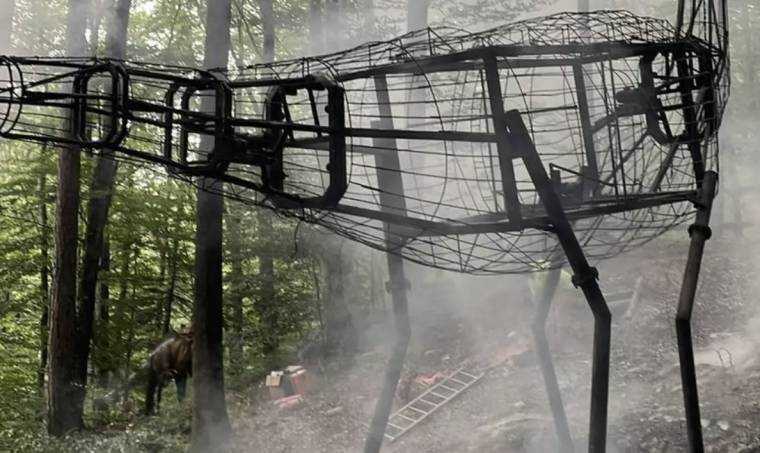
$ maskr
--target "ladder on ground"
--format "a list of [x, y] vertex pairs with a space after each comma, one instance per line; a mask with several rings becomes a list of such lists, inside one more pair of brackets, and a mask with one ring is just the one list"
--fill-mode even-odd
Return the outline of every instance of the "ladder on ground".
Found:
[[613, 315], [614, 320], [619, 319], [626, 320], [630, 318], [636, 309], [640, 296], [642, 282], [642, 278], [640, 275], [636, 281], [633, 289], [608, 293], [605, 298], [609, 308]]
[[408, 432], [440, 408], [445, 405], [457, 396], [475, 384], [486, 374], [482, 372], [467, 371], [467, 367], [462, 366], [404, 406], [390, 416], [386, 428], [385, 436], [391, 443]]

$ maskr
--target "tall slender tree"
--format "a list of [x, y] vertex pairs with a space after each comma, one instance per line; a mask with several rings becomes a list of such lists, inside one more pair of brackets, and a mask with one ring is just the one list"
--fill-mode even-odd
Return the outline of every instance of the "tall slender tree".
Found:
[[[50, 315], [49, 363], [48, 433], [57, 436], [82, 427], [82, 407], [77, 403], [79, 392], [77, 387], [76, 348], [77, 343], [76, 314], [76, 302], [78, 222], [80, 175], [80, 149], [75, 145], [59, 150], [55, 245], [55, 273]], [[69, 0], [67, 17], [66, 54], [73, 56], [83, 56], [87, 54], [85, 35], [89, 2], [85, 0]]]
[[[193, 365], [193, 385], [194, 397], [192, 443], [192, 450], [197, 452], [220, 451], [219, 445], [228, 439], [231, 431], [225, 401], [223, 370], [223, 344], [222, 237], [223, 198], [217, 193], [222, 183], [212, 178], [201, 178], [197, 195], [195, 274]], [[231, 17], [230, 0], [216, 0], [207, 2], [204, 68], [227, 68], [231, 46], [230, 37], [230, 23]], [[201, 143], [201, 149], [211, 150], [214, 145], [213, 136], [204, 136]], [[207, 96], [202, 107], [208, 111], [213, 109], [213, 96]]]
[[[48, 196], [47, 181], [47, 172], [43, 162], [40, 166], [40, 173], [38, 177], [38, 203], [40, 234], [40, 293], [41, 313], [39, 326], [40, 344], [40, 361], [38, 371], [38, 386], [40, 391], [44, 391], [45, 377], [45, 371], [47, 366], [48, 352], [49, 296], [49, 252], [50, 244], [48, 226], [48, 217], [47, 200]], [[43, 147], [43, 159], [40, 161], [44, 161], [45, 147]]]
[[229, 203], [225, 219], [227, 227], [229, 257], [230, 261], [229, 288], [227, 292], [231, 315], [232, 338], [228, 340], [230, 345], [230, 357], [231, 371], [236, 372], [241, 368], [243, 357], [243, 325], [244, 321], [243, 304], [243, 263], [244, 253], [242, 249], [243, 245], [241, 226], [242, 216], [239, 211], [241, 207], [234, 203]]
[[364, 41], [372, 41], [378, 39], [378, 33], [377, 20], [375, 14], [375, 0], [363, 0], [362, 8], [363, 12], [362, 30], [360, 35]]
[[[103, 387], [107, 386], [110, 378], [110, 373], [113, 368], [113, 364], [108, 353], [111, 345], [111, 337], [109, 336], [110, 312], [110, 285], [108, 281], [99, 276], [98, 318], [96, 322], [97, 329], [93, 338], [93, 344], [97, 353], [94, 358], [99, 380], [99, 384]], [[106, 273], [110, 272], [111, 266], [110, 239], [106, 236], [103, 241], [103, 248], [100, 260], [100, 273]]]
[[[260, 208], [258, 212], [259, 236], [262, 243], [261, 252], [259, 256], [259, 275], [261, 286], [261, 294], [257, 306], [260, 317], [264, 325], [262, 343], [262, 349], [265, 355], [270, 356], [279, 347], [278, 328], [278, 316], [275, 283], [275, 272], [273, 248], [274, 237], [274, 229], [271, 212]], [[274, 61], [275, 53], [275, 26], [272, 0], [260, 0], [263, 35], [262, 50], [263, 63], [268, 63]]]
[[327, 278], [326, 285], [327, 298], [324, 305], [323, 317], [325, 325], [324, 347], [327, 354], [350, 355], [355, 352], [358, 340], [358, 333], [354, 323], [346, 294], [346, 281], [350, 272], [347, 254], [344, 249], [350, 249], [351, 245], [347, 243], [344, 238], [334, 238], [327, 240], [326, 245], [320, 255], [324, 257], [324, 266]]
[[[97, 160], [92, 179], [87, 210], [87, 219], [79, 294], [79, 307], [77, 321], [77, 373], [79, 405], [83, 404], [87, 381], [87, 372], [91, 342], [93, 334], [94, 314], [96, 301], [98, 273], [104, 246], [104, 233], [107, 222], [117, 170], [117, 162], [113, 158], [112, 151], [104, 150]], [[126, 55], [126, 42], [131, 0], [115, 0], [112, 10], [108, 16], [106, 40], [106, 56], [117, 59], [124, 59]], [[98, 34], [96, 29], [92, 35]]]
[[263, 32], [263, 49], [262, 58], [263, 62], [268, 63], [274, 61], [275, 53], [275, 30], [273, 0], [260, 0], [261, 21]]
[[430, 0], [407, 0], [407, 31], [414, 31], [428, 26], [428, 9]]
[[324, 26], [325, 34], [325, 42], [326, 48], [324, 50], [329, 52], [336, 51], [343, 48], [347, 33], [346, 34], [345, 20], [340, 0], [325, 0], [325, 22]]
[[176, 291], [179, 269], [178, 269], [180, 257], [179, 256], [179, 239], [175, 236], [171, 241], [169, 253], [169, 281], [165, 293], [163, 310], [162, 315], [162, 334], [166, 335], [170, 333], [173, 307]]
[[323, 7], [323, 2], [320, 0], [309, 0], [309, 49], [310, 54], [315, 55], [321, 53], [324, 48], [324, 33], [323, 28], [324, 24]]
[[15, 0], [0, 0], [0, 51], [2, 55], [6, 55], [10, 53], [11, 47], [11, 39], [13, 31], [13, 23], [15, 11]]

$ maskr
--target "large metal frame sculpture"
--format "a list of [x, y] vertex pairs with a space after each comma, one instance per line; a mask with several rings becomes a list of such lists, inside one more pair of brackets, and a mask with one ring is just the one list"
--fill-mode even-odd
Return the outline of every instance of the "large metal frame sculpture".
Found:
[[[205, 70], [99, 59], [2, 57], [0, 137], [108, 151], [113, 158], [158, 165], [145, 167], [193, 182], [196, 176], [214, 177], [229, 184], [216, 186], [224, 195], [323, 225], [349, 238], [388, 252], [398, 336], [365, 451], [379, 450], [409, 336], [402, 257], [425, 265], [478, 274], [540, 271], [568, 264], [595, 317], [589, 451], [605, 451], [606, 436], [611, 316], [597, 282], [597, 271], [587, 261], [615, 255], [688, 220], [696, 207], [696, 222], [689, 228], [692, 244], [678, 310], [677, 329], [690, 448], [703, 450], [690, 328], [696, 282], [717, 180], [717, 134], [728, 91], [728, 49], [725, 1], [678, 1], [677, 24], [620, 11], [557, 14], [470, 34], [451, 29], [423, 29], [390, 41], [371, 43], [338, 53], [231, 70]], [[537, 349], [560, 443], [569, 449], [572, 441], [544, 330], [551, 297], [540, 300], [534, 326]], [[201, 136], [214, 137], [213, 149], [200, 148]]]

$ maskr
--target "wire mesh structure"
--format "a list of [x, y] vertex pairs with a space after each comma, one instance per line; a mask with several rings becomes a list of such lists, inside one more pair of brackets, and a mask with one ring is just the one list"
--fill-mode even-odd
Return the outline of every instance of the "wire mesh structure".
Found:
[[[410, 335], [403, 270], [399, 256], [430, 266], [477, 274], [539, 271], [568, 264], [594, 315], [589, 451], [605, 452], [610, 354], [611, 316], [597, 281], [598, 274], [587, 260], [609, 257], [647, 241], [696, 215], [689, 229], [691, 243], [676, 322], [690, 451], [703, 451], [690, 322], [704, 242], [710, 237], [709, 216], [717, 182], [718, 156], [717, 135], [728, 94], [728, 40], [725, 1], [679, 0], [676, 24], [623, 11], [564, 13], [506, 25], [474, 34], [452, 29], [426, 29], [327, 55], [225, 70], [201, 70], [146, 63], [96, 59], [0, 57], [0, 137], [101, 150], [114, 158], [134, 161], [195, 183], [207, 176], [227, 183], [212, 186], [229, 197], [325, 226], [348, 238], [388, 252], [397, 336], [365, 449], [375, 453], [380, 447]], [[561, 447], [573, 445], [544, 329], [551, 296], [539, 302], [533, 328], [537, 351]]]
[[[470, 34], [451, 29], [424, 29], [387, 42], [372, 43], [329, 55], [221, 71], [206, 71], [142, 63], [81, 59], [4, 58], [1, 96], [3, 137], [62, 143], [68, 134], [64, 123], [72, 104], [81, 111], [72, 142], [94, 148], [116, 148], [116, 157], [163, 163], [176, 176], [208, 175], [223, 178], [225, 195], [251, 203], [268, 205], [284, 213], [326, 226], [344, 236], [430, 266], [472, 273], [511, 273], [540, 270], [563, 263], [550, 258], [560, 250], [531, 179], [500, 130], [500, 110], [519, 110], [590, 259], [609, 257], [647, 241], [687, 219], [702, 172], [717, 166], [716, 135], [727, 93], [725, 42], [696, 38], [659, 19], [643, 18], [624, 11], [600, 11], [592, 13], [563, 13]], [[216, 147], [207, 150], [200, 148], [203, 134], [216, 137]], [[383, 224], [392, 224], [394, 241], [387, 243]]]

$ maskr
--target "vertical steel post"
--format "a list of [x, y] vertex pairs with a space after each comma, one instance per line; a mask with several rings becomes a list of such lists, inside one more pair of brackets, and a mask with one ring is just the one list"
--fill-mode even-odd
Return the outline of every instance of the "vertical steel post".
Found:
[[551, 180], [548, 176], [528, 131], [518, 111], [512, 110], [506, 113], [507, 125], [509, 129], [511, 145], [514, 150], [513, 155], [522, 157], [528, 171], [551, 223], [550, 228], [555, 233], [573, 271], [573, 285], [581, 288], [594, 316], [594, 330], [590, 422], [588, 451], [594, 453], [604, 453], [606, 446], [607, 414], [611, 328], [611, 315], [597, 281], [598, 275], [596, 269], [590, 266], [569, 222]]
[[[408, 310], [407, 290], [409, 284], [405, 277], [404, 262], [400, 256], [386, 252], [389, 274], [388, 290], [391, 294], [393, 309], [395, 333], [395, 340], [391, 355], [388, 361], [381, 392], [377, 402], [364, 447], [364, 453], [377, 453], [381, 448], [395, 393], [405, 359], [411, 331]], [[373, 145], [386, 150], [375, 156], [381, 209], [396, 214], [404, 214], [406, 210], [400, 166], [395, 138], [375, 138]], [[372, 124], [372, 128], [394, 129], [387, 82], [384, 76], [376, 76], [374, 80], [378, 104], [380, 120]], [[393, 230], [393, 226], [385, 223], [384, 228], [387, 251], [402, 248], [402, 240]]]
[[501, 85], [496, 56], [488, 55], [483, 60], [488, 90], [488, 95], [496, 138], [500, 172], [505, 208], [508, 218], [512, 223], [519, 224], [522, 218], [519, 197], [513, 165], [514, 156], [511, 152], [508, 141], [506, 123]]
[[590, 181], [594, 188], [593, 193], [598, 194], [598, 184], [599, 174], [597, 158], [594, 143], [594, 135], [591, 123], [589, 105], [583, 65], [581, 63], [573, 65], [573, 70], [578, 106], [578, 110], [583, 138], [584, 147], [586, 154], [586, 163], [589, 169]]
[[532, 329], [536, 351], [554, 421], [556, 433], [560, 451], [573, 451], [573, 442], [566, 415], [551, 353], [546, 334], [546, 321], [550, 312], [551, 304], [561, 276], [561, 267], [548, 271], [546, 280], [540, 289], [540, 293], [536, 296], [536, 311], [533, 318]]
[[682, 284], [675, 323], [676, 327], [681, 372], [682, 386], [688, 435], [689, 452], [702, 453], [704, 450], [701, 425], [699, 404], [691, 329], [691, 319], [705, 243], [711, 236], [709, 222], [713, 200], [715, 196], [718, 174], [712, 171], [706, 171], [700, 191], [696, 217], [694, 224], [689, 227], [691, 242]]

